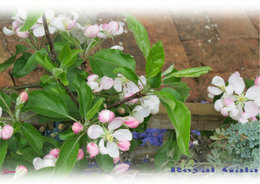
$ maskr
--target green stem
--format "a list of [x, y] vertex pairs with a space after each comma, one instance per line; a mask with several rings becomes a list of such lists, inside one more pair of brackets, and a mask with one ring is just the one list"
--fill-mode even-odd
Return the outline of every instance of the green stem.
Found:
[[12, 119], [2, 117], [1, 116], [0, 121], [14, 121]]
[[26, 41], [33, 49], [34, 50], [37, 52], [38, 50], [36, 46], [27, 38], [25, 39]]
[[14, 115], [11, 110], [2, 96], [1, 94], [0, 97], [0, 98], [3, 102], [7, 109], [8, 113], [14, 121], [14, 118], [15, 120]]

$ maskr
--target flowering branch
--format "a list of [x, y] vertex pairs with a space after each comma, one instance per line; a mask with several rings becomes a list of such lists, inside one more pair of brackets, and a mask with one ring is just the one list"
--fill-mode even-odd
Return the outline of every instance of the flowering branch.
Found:
[[107, 109], [110, 109], [116, 107], [129, 101], [136, 98], [140, 98], [146, 95], [144, 94], [140, 91], [136, 93], [129, 97], [122, 100], [107, 107]]

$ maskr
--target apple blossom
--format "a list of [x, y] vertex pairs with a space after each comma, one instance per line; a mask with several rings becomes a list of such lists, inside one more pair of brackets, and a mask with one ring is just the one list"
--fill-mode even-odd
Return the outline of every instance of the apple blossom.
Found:
[[157, 114], [159, 111], [160, 102], [159, 98], [155, 95], [146, 95], [148, 96], [144, 96], [141, 100], [141, 103], [144, 108], [149, 109], [151, 114]]
[[118, 144], [119, 149], [122, 151], [128, 151], [129, 150], [131, 145], [130, 141], [119, 141]]
[[114, 119], [115, 115], [114, 112], [107, 110], [103, 110], [99, 113], [98, 118], [98, 119], [101, 123], [105, 123], [110, 122]]
[[83, 127], [81, 123], [75, 122], [74, 123], [72, 127], [72, 131], [73, 129], [74, 134], [76, 134], [80, 133], [83, 129]]
[[19, 166], [17, 166], [15, 170], [15, 174], [13, 178], [15, 179], [20, 178], [26, 175], [27, 175], [28, 171], [28, 170], [25, 166], [21, 165]]
[[12, 126], [8, 124], [9, 125], [6, 125], [2, 128], [1, 133], [1, 137], [3, 140], [7, 140], [12, 137], [13, 133], [14, 130]]
[[87, 148], [88, 153], [90, 154], [90, 158], [92, 158], [99, 154], [99, 149], [96, 143], [92, 142], [90, 143], [88, 143]]
[[85, 27], [84, 34], [87, 38], [96, 38], [100, 30], [100, 27], [96, 24], [94, 25], [90, 25]]
[[57, 148], [53, 148], [55, 149], [50, 150], [49, 154], [55, 156], [57, 158], [59, 156], [60, 150]]
[[34, 158], [33, 161], [33, 165], [35, 169], [35, 170], [39, 170], [39, 169], [47, 167], [51, 167], [55, 166], [55, 164], [57, 160], [58, 159], [54, 156], [49, 154], [47, 155], [42, 159], [39, 157]]
[[[132, 136], [131, 132], [127, 129], [123, 129], [115, 130], [118, 129], [123, 123], [124, 119], [119, 117], [117, 118], [116, 118], [108, 124], [108, 131], [107, 129], [103, 129], [101, 126], [97, 125], [91, 125], [88, 130], [88, 136], [92, 139], [96, 139], [100, 137], [101, 137], [101, 139], [99, 143], [99, 150], [101, 154], [108, 154], [110, 157], [115, 158], [119, 157], [119, 150], [118, 146], [115, 141], [130, 141], [132, 140]], [[105, 145], [105, 141], [107, 141], [106, 146]]]
[[[135, 99], [132, 99], [125, 103], [133, 105], [138, 102], [138, 98], [133, 98]], [[125, 93], [124, 99], [128, 98], [134, 95], [133, 93], [127, 93], [126, 95]]]
[[77, 155], [77, 160], [82, 160], [84, 158], [84, 154], [83, 149], [79, 149], [78, 156]]
[[141, 122], [133, 117], [127, 116], [129, 117], [125, 117], [124, 120], [124, 124], [129, 127], [131, 128], [135, 128], [139, 126], [140, 123]]
[[20, 102], [21, 103], [25, 103], [28, 99], [28, 93], [26, 91], [22, 91], [24, 92], [21, 92], [19, 96]]
[[110, 78], [106, 76], [104, 76], [100, 79], [99, 80], [99, 76], [95, 74], [92, 74], [87, 77], [88, 82], [87, 80], [88, 87], [89, 86], [93, 92], [99, 92], [103, 90], [104, 88], [104, 90], [108, 90], [108, 89], [112, 88], [114, 82], [113, 79]]
[[127, 173], [125, 172], [129, 169], [129, 165], [124, 163], [120, 164], [119, 164], [114, 167], [113, 172], [113, 173], [117, 175], [121, 175], [125, 173]]

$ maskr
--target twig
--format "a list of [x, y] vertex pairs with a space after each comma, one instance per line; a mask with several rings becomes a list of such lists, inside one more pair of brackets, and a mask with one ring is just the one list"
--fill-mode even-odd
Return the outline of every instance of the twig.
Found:
[[116, 103], [108, 106], [107, 109], [110, 109], [116, 107], [129, 101], [133, 99], [138, 98], [145, 96], [145, 94], [144, 94], [140, 91], [131, 96], [125, 99], [123, 99], [123, 100]]
[[29, 88], [41, 88], [40, 84], [38, 83], [29, 83], [31, 84], [26, 84], [17, 86], [3, 87], [0, 88], [0, 91], [4, 91], [2, 90], [7, 89], [19, 90]]
[[[46, 17], [44, 13], [42, 17], [44, 29], [46, 38], [50, 48], [50, 54], [48, 51], [48, 53], [50, 57], [51, 61], [55, 63], [56, 61], [56, 53], [55, 51], [53, 42], [50, 35], [49, 29], [47, 23]], [[79, 104], [76, 97], [74, 95], [68, 88], [68, 87], [64, 85], [59, 81], [65, 89], [68, 94], [77, 106], [78, 108], [79, 106]]]
[[53, 41], [52, 41], [49, 30], [47, 23], [46, 17], [44, 13], [42, 17], [44, 29], [46, 38], [50, 47], [50, 50], [51, 54], [49, 55], [51, 60], [54, 62], [56, 62], [56, 53], [54, 47]]

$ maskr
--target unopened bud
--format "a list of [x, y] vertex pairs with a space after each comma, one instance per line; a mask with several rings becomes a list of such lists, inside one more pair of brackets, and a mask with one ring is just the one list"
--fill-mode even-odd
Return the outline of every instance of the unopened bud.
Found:
[[123, 107], [119, 107], [117, 110], [120, 115], [124, 114], [125, 113], [125, 109]]
[[83, 127], [81, 123], [75, 122], [74, 123], [72, 127], [73, 132], [76, 134], [77, 134], [83, 130]]

